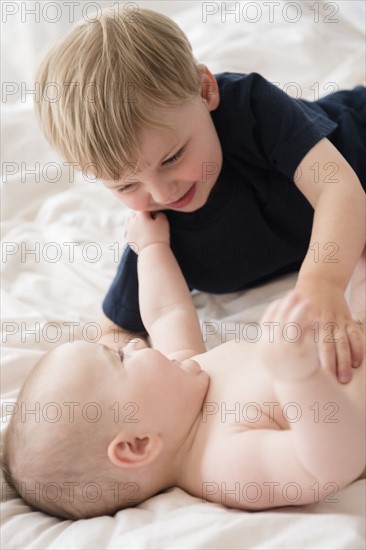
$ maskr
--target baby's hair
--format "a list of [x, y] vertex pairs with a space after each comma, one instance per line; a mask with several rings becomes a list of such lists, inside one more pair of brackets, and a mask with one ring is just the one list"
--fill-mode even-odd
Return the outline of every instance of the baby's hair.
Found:
[[155, 11], [126, 6], [117, 12], [108, 8], [102, 10], [97, 19], [79, 22], [67, 35], [53, 46], [40, 65], [36, 77], [40, 93], [35, 105], [37, 117], [49, 142], [68, 162], [78, 163], [80, 171], [103, 180], [119, 180], [122, 174], [132, 174], [138, 159], [139, 151], [138, 138], [142, 129], [168, 127], [159, 120], [157, 110], [180, 105], [196, 96], [200, 91], [202, 71], [193, 56], [190, 43], [176, 23], [166, 16]]
[[[76, 520], [103, 515], [112, 515], [121, 509], [134, 506], [149, 496], [142, 497], [139, 484], [131, 478], [122, 479], [115, 476], [116, 468], [107, 458], [106, 452], [110, 435], [106, 426], [87, 423], [70, 422], [48, 425], [44, 431], [46, 422], [34, 422], [28, 423], [18, 414], [12, 416], [2, 441], [1, 456], [1, 466], [6, 482], [25, 502], [35, 509], [59, 518]], [[45, 355], [36, 365], [22, 386], [17, 402], [26, 404], [29, 411], [40, 396], [41, 401], [45, 391], [51, 390], [48, 401], [52, 401], [52, 384], [44, 376], [54, 351]]]

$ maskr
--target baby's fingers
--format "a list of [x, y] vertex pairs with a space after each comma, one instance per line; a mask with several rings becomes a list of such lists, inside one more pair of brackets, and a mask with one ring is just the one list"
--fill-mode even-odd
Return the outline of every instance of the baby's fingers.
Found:
[[299, 300], [299, 295], [296, 291], [291, 291], [285, 295], [282, 299], [278, 299], [272, 302], [267, 308], [264, 313], [262, 317], [262, 322], [278, 321], [287, 320], [288, 318], [288, 314], [294, 306]]

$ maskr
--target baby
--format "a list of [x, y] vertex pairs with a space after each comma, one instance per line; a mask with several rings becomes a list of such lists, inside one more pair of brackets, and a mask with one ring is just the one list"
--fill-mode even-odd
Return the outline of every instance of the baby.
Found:
[[[45, 356], [36, 366], [23, 386], [6, 435], [4, 459], [6, 478], [29, 504], [52, 515], [74, 519], [114, 513], [122, 508], [135, 505], [164, 490], [176, 486], [201, 499], [244, 510], [258, 510], [287, 505], [301, 505], [333, 497], [336, 491], [360, 477], [365, 465], [365, 362], [356, 370], [348, 386], [337, 382], [336, 377], [320, 366], [314, 319], [310, 315], [310, 304], [295, 291], [268, 307], [260, 322], [261, 336], [255, 343], [230, 341], [206, 352], [202, 340], [198, 318], [186, 283], [169, 245], [169, 225], [163, 213], [153, 215], [141, 212], [131, 215], [128, 224], [128, 238], [138, 244], [139, 299], [144, 324], [148, 329], [153, 347], [149, 348], [143, 340], [135, 339], [122, 348], [111, 332], [94, 344], [79, 341], [62, 345]], [[359, 262], [354, 274], [351, 307], [355, 313], [365, 307], [365, 255]], [[352, 323], [349, 330], [357, 331], [353, 338], [364, 341], [364, 328]]]

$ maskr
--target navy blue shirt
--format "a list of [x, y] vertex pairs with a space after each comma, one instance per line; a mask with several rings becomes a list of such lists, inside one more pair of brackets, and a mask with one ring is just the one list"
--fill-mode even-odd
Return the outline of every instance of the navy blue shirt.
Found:
[[[258, 74], [221, 73], [216, 75], [220, 94], [220, 105], [211, 115], [222, 146], [223, 164], [217, 181], [205, 205], [192, 213], [165, 211], [170, 224], [171, 246], [190, 288], [212, 293], [228, 293], [262, 283], [271, 278], [299, 269], [309, 246], [313, 217], [313, 208], [294, 183], [295, 171], [307, 152], [322, 138], [327, 137], [349, 162], [366, 188], [366, 88], [359, 86], [351, 91], [336, 92], [316, 102], [293, 99]], [[130, 248], [126, 248], [114, 280], [103, 303], [103, 309], [108, 318], [121, 327], [133, 331], [145, 331], [140, 314], [138, 300], [137, 256]], [[336, 167], [330, 166], [326, 171], [327, 177], [337, 180]]]

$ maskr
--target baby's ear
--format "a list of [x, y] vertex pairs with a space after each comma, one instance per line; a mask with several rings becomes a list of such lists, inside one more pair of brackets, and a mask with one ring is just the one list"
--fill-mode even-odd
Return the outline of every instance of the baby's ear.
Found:
[[133, 468], [147, 465], [153, 462], [159, 455], [163, 447], [163, 443], [161, 437], [156, 434], [150, 434], [140, 438], [126, 432], [120, 432], [111, 442], [108, 447], [107, 454], [110, 461], [118, 467], [129, 468]]

